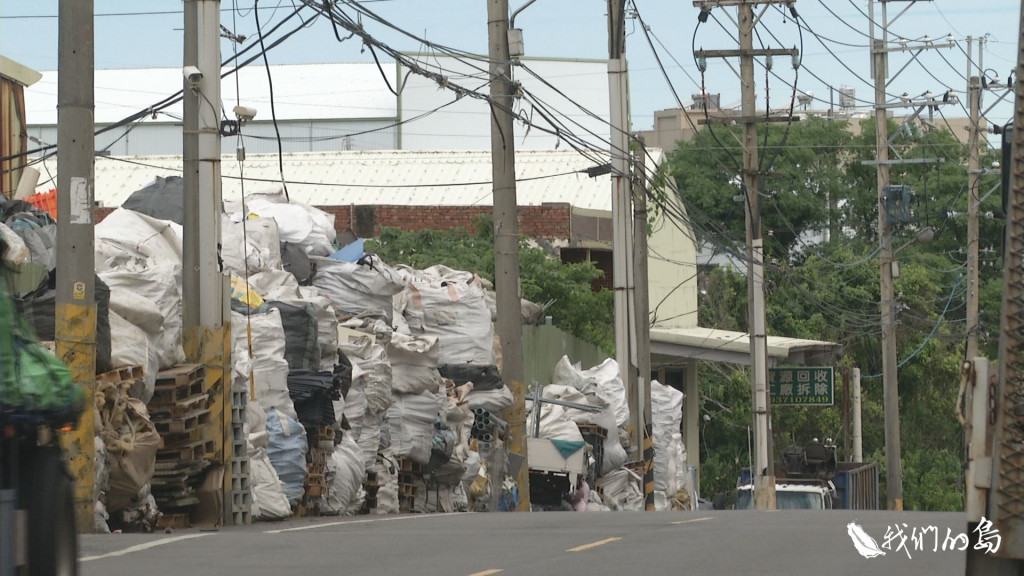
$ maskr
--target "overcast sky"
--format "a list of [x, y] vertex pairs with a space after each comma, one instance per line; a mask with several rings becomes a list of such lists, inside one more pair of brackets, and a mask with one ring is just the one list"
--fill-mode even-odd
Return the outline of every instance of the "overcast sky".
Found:
[[[890, 55], [890, 71], [904, 70], [891, 79], [887, 93], [918, 95], [928, 90], [940, 94], [951, 88], [966, 92], [966, 36], [988, 36], [982, 64], [1004, 79], [1015, 66], [1021, 3], [1014, 0], [936, 0], [916, 2], [889, 1], [890, 38], [922, 39], [926, 35], [940, 43], [951, 33], [959, 47], [923, 51], [915, 61], [907, 52]], [[867, 0], [800, 0], [794, 3], [807, 30], [801, 35], [791, 16], [776, 7], [768, 8], [757, 31], [764, 47], [803, 47], [802, 66], [795, 74], [788, 58], [775, 58], [767, 92], [773, 109], [789, 106], [794, 78], [800, 90], [813, 92], [816, 108], [828, 108], [830, 87], [853, 86], [862, 106], [873, 98], [869, 66]], [[635, 9], [649, 28], [655, 47], [680, 98], [686, 100], [704, 84], [710, 93], [720, 93], [722, 105], [739, 102], [739, 79], [723, 60], [710, 60], [704, 79], [694, 63], [693, 48], [720, 49], [735, 48], [734, 9], [715, 9], [707, 23], [698, 27], [698, 11], [689, 0], [635, 0]], [[182, 0], [95, 0], [96, 68], [178, 67], [182, 64]], [[524, 30], [526, 54], [535, 57], [606, 59], [607, 55], [606, 0], [538, 0], [518, 15], [515, 26]], [[363, 4], [412, 36], [474, 53], [486, 53], [486, 0], [374, 0]], [[4, 0], [0, 5], [0, 53], [37, 70], [57, 69], [57, 0]], [[628, 22], [627, 55], [630, 67], [632, 128], [650, 129], [654, 110], [676, 107], [675, 100], [636, 17]], [[321, 18], [268, 53], [271, 64], [370, 61], [372, 57], [355, 38], [339, 44], [329, 23]], [[253, 0], [222, 1], [222, 25], [248, 37], [243, 47], [258, 40]], [[364, 17], [364, 25], [371, 35], [404, 52], [426, 51], [421, 42]], [[257, 5], [264, 31], [292, 12], [299, 2], [263, 0]], [[990, 122], [1002, 124], [1011, 118], [1012, 108], [1007, 102], [988, 113]], [[757, 68], [759, 107], [764, 103], [765, 71]], [[943, 110], [948, 117], [966, 117], [965, 107], [955, 106]], [[984, 108], [996, 101], [996, 93], [986, 94]], [[229, 56], [233, 45], [224, 40], [221, 53]], [[876, 5], [875, 20], [881, 24], [881, 5]], [[511, 0], [513, 11], [527, 0]], [[976, 62], [979, 53], [975, 42], [972, 53]]]

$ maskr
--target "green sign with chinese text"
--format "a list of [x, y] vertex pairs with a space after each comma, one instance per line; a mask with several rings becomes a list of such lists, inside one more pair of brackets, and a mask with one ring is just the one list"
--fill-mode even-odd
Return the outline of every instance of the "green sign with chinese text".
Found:
[[823, 406], [834, 405], [834, 371], [832, 367], [788, 367], [769, 369], [769, 389], [772, 405], [816, 405]]

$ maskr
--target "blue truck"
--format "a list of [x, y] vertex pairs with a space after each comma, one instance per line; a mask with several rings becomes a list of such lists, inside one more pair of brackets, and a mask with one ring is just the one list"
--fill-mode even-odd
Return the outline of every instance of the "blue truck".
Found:
[[[874, 463], [835, 462], [835, 447], [814, 440], [803, 447], [793, 446], [785, 451], [783, 461], [775, 464], [776, 490], [776, 508], [781, 509], [842, 509], [879, 510], [879, 464]], [[734, 509], [753, 509], [753, 481], [749, 467], [741, 471], [736, 494]]]

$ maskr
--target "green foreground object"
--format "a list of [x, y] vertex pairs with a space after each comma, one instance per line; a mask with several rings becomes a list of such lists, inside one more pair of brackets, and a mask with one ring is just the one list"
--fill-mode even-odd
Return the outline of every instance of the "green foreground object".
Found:
[[5, 275], [0, 270], [0, 413], [11, 411], [42, 416], [53, 415], [68, 415], [78, 410], [83, 404], [83, 394], [80, 388], [73, 383], [71, 373], [68, 367], [40, 344], [17, 310], [7, 291]]

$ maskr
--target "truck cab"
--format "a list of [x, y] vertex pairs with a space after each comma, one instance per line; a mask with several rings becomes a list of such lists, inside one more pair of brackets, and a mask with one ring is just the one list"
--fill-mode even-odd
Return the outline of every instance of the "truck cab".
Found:
[[[815, 510], [829, 510], [833, 508], [833, 502], [835, 491], [831, 484], [817, 483], [784, 482], [775, 484], [776, 496], [776, 510], [794, 510], [798, 509]], [[736, 510], [754, 508], [754, 493], [752, 484], [746, 484], [738, 487], [734, 506]]]

